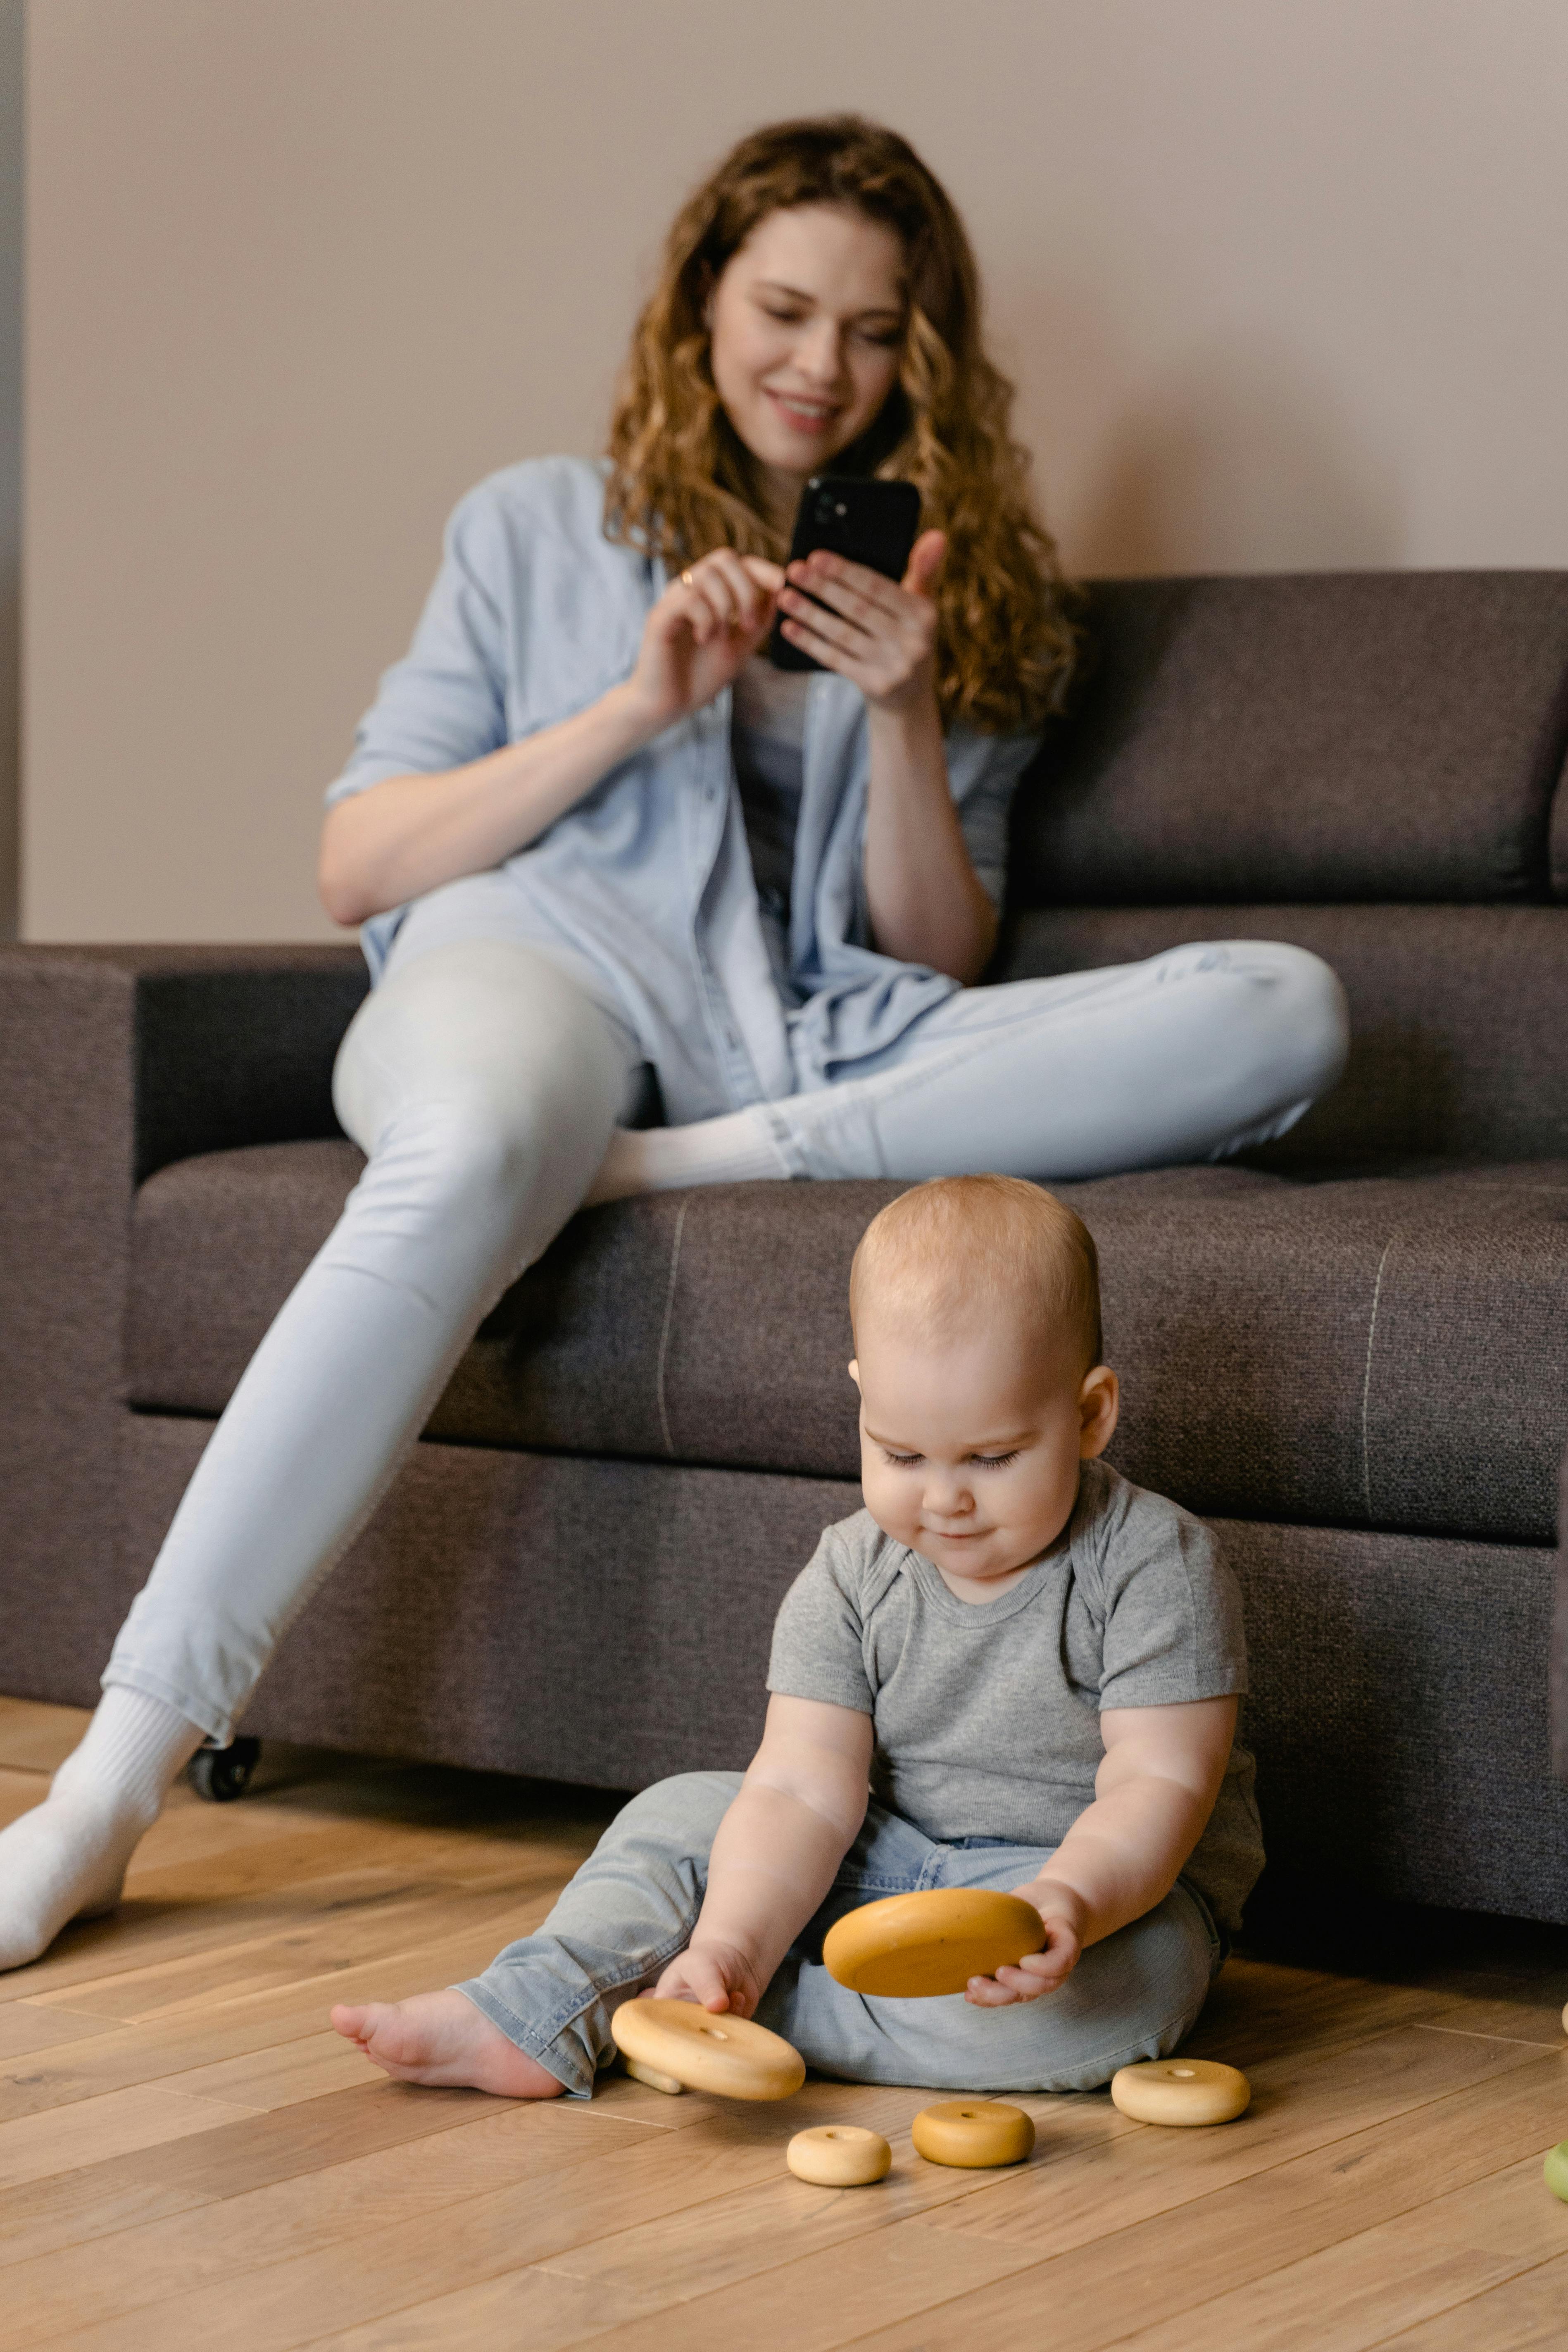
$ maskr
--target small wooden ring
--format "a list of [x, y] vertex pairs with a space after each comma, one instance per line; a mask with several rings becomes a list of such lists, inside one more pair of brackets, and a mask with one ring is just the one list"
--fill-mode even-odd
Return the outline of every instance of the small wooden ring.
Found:
[[1244, 2114], [1251, 2099], [1250, 2084], [1239, 2070], [1216, 2062], [1173, 2057], [1125, 2066], [1113, 2076], [1110, 2089], [1117, 2109], [1135, 2121], [1170, 2126], [1203, 2126], [1226, 2123]]
[[752, 2021], [724, 2013], [714, 2014], [692, 2002], [666, 1999], [635, 1999], [622, 2002], [610, 2020], [613, 2038], [623, 2053], [691, 2088], [744, 2100], [769, 2101], [792, 2095], [805, 2081], [805, 2063], [797, 2052], [782, 2038]]
[[785, 2155], [789, 2169], [802, 2180], [826, 2187], [844, 2188], [875, 2183], [887, 2176], [891, 2165], [891, 2146], [880, 2134], [860, 2126], [833, 2125], [809, 2128], [795, 2135], [787, 2145]]
[[961, 2100], [938, 2104], [921, 2111], [912, 2121], [911, 2137], [916, 2151], [930, 2162], [958, 2168], [983, 2168], [1014, 2164], [1025, 2160], [1035, 2147], [1035, 2124], [1026, 2112], [1007, 2103], [980, 2100]]

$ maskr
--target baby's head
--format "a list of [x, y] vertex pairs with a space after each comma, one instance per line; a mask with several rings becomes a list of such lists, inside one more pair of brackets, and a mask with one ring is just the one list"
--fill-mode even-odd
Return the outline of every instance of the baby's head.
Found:
[[1038, 1186], [1015, 1178], [984, 1175], [924, 1182], [889, 1204], [868, 1226], [854, 1256], [849, 1288], [857, 1360], [849, 1367], [861, 1392], [862, 1485], [867, 1507], [885, 1530], [933, 1561], [947, 1576], [979, 1581], [1005, 1575], [1035, 1560], [1064, 1530], [1076, 1501], [1080, 1461], [1101, 1454], [1116, 1427], [1117, 1377], [1102, 1363], [1097, 1255], [1088, 1229], [1071, 1211]]

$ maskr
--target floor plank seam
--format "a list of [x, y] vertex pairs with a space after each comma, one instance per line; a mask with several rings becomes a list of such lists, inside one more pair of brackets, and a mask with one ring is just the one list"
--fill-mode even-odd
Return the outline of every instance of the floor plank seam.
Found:
[[53, 2001], [47, 1994], [23, 1995], [11, 2001], [0, 2005], [0, 2014], [7, 2008], [26, 2009], [41, 2017], [91, 2017], [97, 2022], [99, 2013], [74, 2004], [69, 2006]]
[[[662, 2123], [656, 2118], [646, 2115], [629, 2115], [617, 2112], [612, 2116], [606, 2114], [603, 2119], [665, 2133], [671, 2133], [689, 2126]], [[591, 2115], [591, 2105], [587, 2111]]]
[[1549, 2041], [1528, 2036], [1511, 2036], [1485, 2032], [1478, 2030], [1432, 2024], [1423, 2021], [1413, 2021], [1415, 2030], [1445, 2034], [1457, 2038], [1500, 2042], [1508, 2046], [1539, 2049], [1547, 2053], [1568, 2054], [1568, 2042], [1560, 2038]]

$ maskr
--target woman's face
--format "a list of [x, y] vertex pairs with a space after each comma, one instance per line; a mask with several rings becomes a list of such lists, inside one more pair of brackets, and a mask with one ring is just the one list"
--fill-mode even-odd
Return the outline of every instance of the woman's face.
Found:
[[898, 379], [904, 312], [903, 249], [894, 231], [847, 207], [812, 205], [772, 212], [731, 258], [715, 285], [707, 311], [713, 381], [731, 425], [763, 470], [764, 486], [775, 520], [788, 527], [805, 481], [858, 439], [871, 425]]

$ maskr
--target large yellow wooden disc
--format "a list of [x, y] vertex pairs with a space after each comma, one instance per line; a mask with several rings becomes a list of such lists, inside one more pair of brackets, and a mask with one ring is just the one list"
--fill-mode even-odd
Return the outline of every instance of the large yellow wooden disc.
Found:
[[610, 2024], [614, 2040], [626, 2055], [691, 2088], [742, 2100], [767, 2101], [786, 2097], [800, 2088], [805, 2077], [805, 2062], [789, 2042], [753, 2021], [721, 2013], [717, 2015], [691, 2002], [664, 1998], [625, 2000], [615, 2011]]
[[1042, 1949], [1046, 1939], [1041, 1915], [1017, 1895], [986, 1889], [935, 1890], [890, 1897], [863, 1906], [838, 1920], [824, 1940], [823, 1961], [837, 1980], [865, 1995], [918, 1999], [963, 1992], [972, 1976], [992, 1976], [999, 1966], [1014, 1966], [1026, 1955]]

